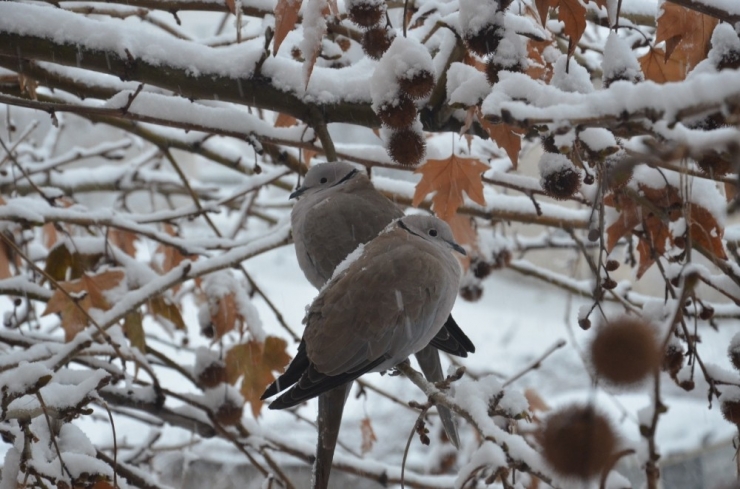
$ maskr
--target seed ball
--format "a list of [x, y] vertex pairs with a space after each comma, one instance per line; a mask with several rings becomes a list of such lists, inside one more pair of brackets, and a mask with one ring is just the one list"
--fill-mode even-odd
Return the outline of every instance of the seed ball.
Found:
[[668, 372], [671, 377], [675, 378], [678, 373], [683, 366], [684, 355], [681, 347], [675, 344], [669, 344], [664, 353], [662, 365], [662, 370]]
[[421, 70], [416, 72], [410, 77], [401, 77], [397, 79], [401, 91], [409, 97], [415, 99], [420, 99], [429, 95], [434, 87], [434, 76], [429, 70]]
[[391, 102], [387, 102], [381, 105], [377, 113], [382, 122], [386, 125], [392, 128], [399, 129], [405, 128], [411, 125], [417, 117], [417, 110], [413, 101], [408, 97], [402, 95]]
[[197, 379], [200, 386], [204, 388], [212, 388], [217, 386], [222, 383], [226, 382], [226, 369], [223, 362], [218, 361], [212, 363], [200, 372]]
[[238, 424], [241, 419], [243, 411], [243, 406], [232, 403], [227, 401], [219, 407], [215, 415], [217, 421], [226, 426], [232, 426]]
[[486, 277], [491, 273], [492, 269], [492, 265], [484, 260], [474, 260], [470, 266], [474, 276], [479, 279], [482, 279]]
[[387, 143], [387, 150], [390, 157], [396, 162], [402, 165], [412, 167], [417, 165], [424, 159], [426, 148], [423, 138], [419, 133], [406, 127], [405, 129], [395, 130], [390, 137]]
[[733, 167], [732, 163], [723, 158], [720, 154], [715, 151], [710, 151], [697, 160], [697, 164], [703, 173], [711, 177], [716, 177], [723, 176], [733, 171]]
[[395, 31], [382, 27], [374, 27], [365, 31], [362, 40], [362, 47], [365, 53], [370, 57], [374, 59], [380, 59], [390, 46], [395, 36]]
[[500, 25], [490, 24], [483, 27], [475, 33], [466, 33], [465, 40], [469, 48], [469, 49], [480, 56], [485, 56], [494, 53], [498, 45], [502, 38]]
[[368, 28], [373, 27], [380, 23], [381, 20], [385, 14], [386, 10], [385, 2], [376, 2], [370, 1], [358, 2], [354, 1], [348, 8], [348, 15], [350, 20], [359, 26]]
[[587, 479], [599, 474], [607, 467], [617, 446], [617, 438], [608, 419], [603, 415], [590, 406], [573, 405], [559, 410], [546, 419], [540, 436], [544, 457], [556, 472], [564, 476]]
[[740, 333], [736, 333], [733, 337], [728, 348], [728, 353], [731, 361], [736, 370], [740, 371]]
[[558, 153], [549, 153], [545, 152], [540, 159], [539, 166], [541, 178], [540, 182], [546, 194], [549, 196], [559, 200], [564, 200], [572, 196], [580, 189], [581, 183], [581, 177], [580, 173], [566, 156]]
[[640, 319], [624, 316], [600, 328], [590, 346], [590, 353], [591, 363], [597, 376], [611, 385], [623, 387], [631, 387], [639, 384], [662, 365], [663, 356], [654, 333], [650, 325]]
[[479, 300], [482, 296], [483, 289], [477, 284], [464, 285], [460, 290], [460, 294], [464, 300], [471, 302], [475, 302]]
[[610, 272], [612, 272], [616, 270], [620, 267], [620, 263], [616, 260], [610, 259], [609, 261], [608, 259], [605, 265], [605, 269]]

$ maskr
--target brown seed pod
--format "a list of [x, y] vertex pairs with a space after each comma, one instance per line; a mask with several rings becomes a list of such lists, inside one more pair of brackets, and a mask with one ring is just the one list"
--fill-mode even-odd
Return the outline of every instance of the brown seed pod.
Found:
[[607, 261], [605, 265], [605, 269], [610, 272], [617, 270], [620, 266], [620, 263], [615, 260], [611, 259]]
[[386, 10], [385, 2], [353, 2], [348, 10], [349, 19], [354, 23], [362, 27], [370, 28], [378, 25], [385, 14]]
[[740, 371], [740, 333], [737, 333], [732, 339], [728, 348], [728, 354], [731, 361], [733, 365], [736, 370]]
[[220, 361], [216, 361], [209, 365], [198, 374], [198, 384], [204, 388], [212, 388], [217, 386], [222, 383], [226, 382], [226, 369], [224, 363]]
[[723, 417], [729, 422], [740, 426], [740, 400], [736, 399], [730, 399], [722, 400], [721, 398], [721, 409]]
[[413, 101], [408, 97], [402, 95], [392, 101], [382, 104], [378, 110], [377, 114], [383, 123], [388, 126], [395, 129], [400, 129], [408, 127], [413, 123], [417, 115], [417, 110]]
[[426, 149], [425, 143], [422, 135], [411, 129], [405, 129], [395, 130], [390, 137], [387, 143], [387, 150], [390, 157], [396, 162], [405, 166], [416, 166], [422, 161], [425, 155]]
[[217, 421], [226, 426], [232, 426], [237, 424], [241, 419], [243, 410], [243, 406], [232, 403], [228, 401], [219, 407], [215, 415]]
[[611, 385], [625, 387], [634, 386], [640, 383], [661, 366], [663, 356], [654, 333], [650, 325], [640, 319], [624, 316], [600, 328], [590, 346], [590, 356], [592, 365], [597, 376]]
[[590, 406], [573, 405], [559, 410], [547, 418], [544, 422], [540, 437], [544, 457], [556, 472], [564, 476], [587, 479], [599, 474], [607, 467], [613, 454], [617, 447], [617, 438], [608, 419], [603, 415]]
[[370, 57], [374, 59], [380, 59], [390, 46], [395, 36], [395, 31], [382, 27], [374, 27], [365, 31], [362, 40], [362, 47], [365, 53]]
[[678, 373], [683, 366], [684, 355], [681, 347], [675, 344], [669, 344], [664, 353], [662, 364], [662, 370], [668, 372], [671, 377], [675, 378]]
[[480, 56], [485, 56], [494, 53], [498, 45], [502, 38], [502, 30], [499, 25], [490, 24], [473, 33], [466, 33], [465, 40], [470, 50], [479, 55]]
[[421, 70], [416, 72], [410, 77], [401, 77], [397, 79], [401, 91], [409, 97], [415, 99], [423, 98], [429, 95], [434, 87], [434, 76], [429, 70]]
[[549, 196], [559, 200], [564, 200], [572, 196], [580, 189], [581, 183], [581, 176], [579, 172], [566, 156], [558, 153], [544, 153], [541, 158], [539, 166], [541, 178], [540, 182], [546, 194]]
[[471, 302], [475, 302], [481, 299], [483, 289], [477, 284], [469, 284], [461, 287], [460, 292], [461, 297], [465, 300]]
[[472, 271], [474, 276], [479, 279], [482, 279], [488, 276], [491, 272], [493, 268], [491, 264], [483, 260], [476, 259], [471, 262], [470, 267]]
[[731, 162], [725, 159], [716, 151], [710, 151], [697, 160], [697, 164], [703, 173], [711, 177], [716, 177], [723, 176], [733, 171], [733, 166]]

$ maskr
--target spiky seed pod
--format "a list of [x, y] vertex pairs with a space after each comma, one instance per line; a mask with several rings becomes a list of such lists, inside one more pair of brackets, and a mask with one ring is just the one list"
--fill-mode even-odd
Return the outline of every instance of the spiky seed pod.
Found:
[[556, 472], [564, 476], [582, 479], [587, 479], [599, 474], [606, 468], [618, 445], [617, 438], [608, 419], [603, 415], [590, 406], [573, 405], [559, 410], [545, 420], [540, 437], [543, 450], [543, 456]]
[[736, 370], [740, 371], [740, 333], [737, 333], [732, 339], [728, 348], [728, 354], [731, 361], [733, 365]]
[[675, 344], [669, 344], [664, 353], [662, 364], [662, 370], [669, 373], [672, 378], [676, 378], [676, 376], [683, 366], [684, 355], [681, 347]]
[[215, 415], [217, 421], [226, 426], [232, 426], [237, 424], [241, 419], [243, 411], [243, 406], [235, 404], [229, 401], [227, 401], [220, 405]]
[[362, 40], [362, 47], [365, 53], [370, 57], [374, 59], [380, 59], [391, 45], [396, 33], [392, 30], [382, 27], [373, 27], [364, 32]]
[[470, 50], [479, 55], [480, 56], [486, 56], [495, 52], [498, 45], [502, 38], [502, 30], [500, 26], [495, 24], [490, 24], [485, 26], [476, 32], [472, 33], [466, 33], [465, 40]]
[[580, 189], [581, 183], [581, 174], [567, 157], [558, 153], [549, 153], [545, 152], [540, 159], [539, 166], [541, 178], [540, 182], [546, 194], [549, 196], [559, 200], [564, 200], [572, 196]]
[[429, 95], [434, 87], [434, 76], [429, 70], [421, 70], [416, 72], [411, 77], [400, 77], [397, 81], [402, 92], [412, 99], [420, 99]]
[[733, 166], [731, 162], [725, 159], [716, 151], [709, 151], [697, 160], [697, 164], [703, 173], [711, 177], [716, 177], [723, 176], [733, 171]]
[[607, 157], [604, 164], [605, 172], [604, 178], [607, 189], [613, 191], [619, 190], [625, 187], [632, 178], [633, 170], [635, 165], [627, 159], [626, 153], [623, 150]]
[[586, 318], [583, 318], [578, 320], [578, 324], [581, 329], [586, 330], [590, 329], [591, 327], [591, 323], [590, 319]]
[[378, 110], [377, 114], [383, 123], [388, 126], [395, 129], [401, 129], [409, 127], [414, 121], [417, 115], [417, 110], [413, 101], [408, 97], [402, 95], [392, 101], [382, 104]]
[[387, 143], [387, 150], [390, 157], [396, 162], [405, 166], [416, 166], [423, 160], [426, 150], [424, 139], [419, 133], [406, 127], [405, 129], [395, 130], [390, 137]]
[[600, 328], [590, 346], [590, 353], [591, 363], [597, 376], [611, 385], [625, 387], [636, 386], [662, 365], [663, 355], [651, 326], [641, 319], [624, 316]]
[[348, 9], [348, 15], [350, 20], [354, 23], [362, 27], [369, 28], [378, 25], [385, 14], [386, 10], [385, 2], [358, 2], [356, 1], [351, 3]]
[[499, 80], [499, 73], [502, 71], [507, 71], [511, 72], [520, 73], [524, 71], [524, 68], [519, 64], [514, 65], [510, 66], [503, 66], [498, 63], [494, 58], [489, 58], [486, 63], [485, 72], [486, 78], [490, 85], [495, 85]]
[[482, 279], [488, 276], [491, 272], [493, 268], [491, 264], [483, 260], [479, 259], [476, 259], [471, 262], [470, 267], [472, 271], [474, 276], [479, 279]]
[[225, 382], [227, 377], [226, 370], [224, 363], [220, 361], [216, 361], [209, 365], [198, 374], [198, 384], [204, 388], [213, 388]]
[[610, 259], [609, 261], [608, 259], [605, 265], [605, 269], [610, 272], [612, 272], [616, 270], [620, 267], [620, 263], [616, 260]]
[[460, 292], [461, 297], [465, 300], [471, 302], [475, 302], [479, 300], [482, 296], [483, 290], [480, 285], [473, 283], [461, 287]]
[[740, 427], [740, 387], [734, 386], [723, 386], [722, 393], [719, 398], [722, 413], [726, 420]]

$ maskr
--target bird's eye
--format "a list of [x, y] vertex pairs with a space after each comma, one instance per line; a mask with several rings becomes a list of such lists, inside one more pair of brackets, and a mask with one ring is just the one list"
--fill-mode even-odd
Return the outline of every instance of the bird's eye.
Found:
[[324, 177], [320, 179], [320, 183], [323, 184], [327, 183], [328, 179]]
[[437, 230], [433, 229], [430, 229], [428, 232], [429, 235], [433, 237], [436, 237], [438, 233], [437, 234]]

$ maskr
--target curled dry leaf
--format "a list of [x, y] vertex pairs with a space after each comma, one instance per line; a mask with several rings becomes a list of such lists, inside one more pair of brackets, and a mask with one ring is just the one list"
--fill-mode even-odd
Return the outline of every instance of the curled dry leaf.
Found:
[[275, 32], [273, 40], [273, 55], [275, 55], [288, 33], [293, 30], [297, 21], [299, 11], [303, 0], [278, 0], [275, 10]]
[[168, 299], [161, 295], [151, 299], [147, 302], [149, 311], [159, 323], [164, 325], [167, 331], [169, 331], [173, 328], [177, 330], [187, 330], [178, 307]]
[[719, 21], [718, 19], [670, 2], [664, 2], [661, 6], [661, 13], [657, 20], [657, 27], [655, 39], [656, 44], [665, 41], [664, 61], [672, 59], [684, 68], [684, 73], [690, 71], [701, 61], [706, 58], [709, 51], [712, 34]]
[[286, 352], [287, 343], [283, 339], [269, 335], [263, 343], [255, 340], [233, 346], [225, 355], [227, 383], [234, 384], [242, 377], [240, 391], [246, 402], [250, 403], [253, 416], [257, 419], [264, 403], [260, 398], [266, 387], [275, 380], [275, 373], [283, 370], [290, 360], [290, 356]]
[[92, 308], [105, 311], [111, 307], [105, 296], [105, 292], [117, 287], [126, 275], [120, 270], [109, 270], [96, 275], [83, 274], [80, 279], [66, 282], [58, 282], [61, 289], [55, 290], [41, 316], [57, 312], [61, 317], [61, 324], [65, 334], [65, 340], [70, 341], [87, 326], [89, 313]]
[[494, 124], [485, 119], [479, 108], [477, 114], [480, 123], [490, 136], [500, 148], [504, 149], [512, 163], [512, 167], [516, 170], [518, 166], [518, 157], [521, 150], [522, 143], [521, 138], [522, 130], [505, 123]]
[[361, 454], [365, 454], [371, 451], [377, 439], [372, 426], [371, 420], [367, 416], [361, 422], [360, 426], [362, 439], [361, 448]]

